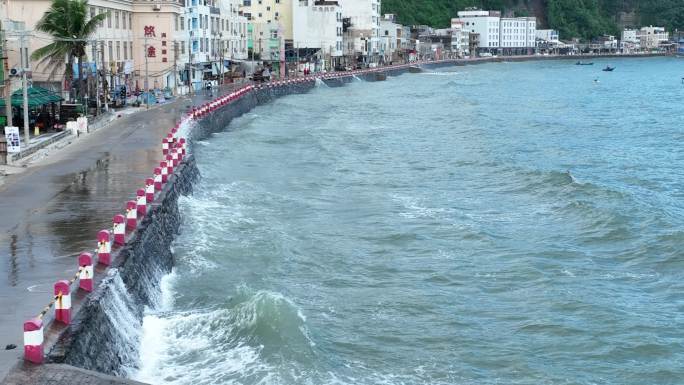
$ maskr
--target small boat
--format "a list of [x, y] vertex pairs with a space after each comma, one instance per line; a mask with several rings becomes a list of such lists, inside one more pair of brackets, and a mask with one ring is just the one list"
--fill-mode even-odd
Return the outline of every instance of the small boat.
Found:
[[575, 63], [577, 64], [575, 65], [581, 65], [579, 66], [586, 65], [592, 65], [595, 63], [591, 62], [585, 62], [587, 63], [579, 61]]
[[612, 67], [608, 66], [602, 70], [605, 72], [612, 72], [615, 68], [616, 67]]

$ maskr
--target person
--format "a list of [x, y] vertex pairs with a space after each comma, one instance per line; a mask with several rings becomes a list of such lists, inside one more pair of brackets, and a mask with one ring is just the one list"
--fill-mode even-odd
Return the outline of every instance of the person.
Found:
[[270, 71], [268, 67], [265, 67], [262, 74], [264, 81], [270, 81]]

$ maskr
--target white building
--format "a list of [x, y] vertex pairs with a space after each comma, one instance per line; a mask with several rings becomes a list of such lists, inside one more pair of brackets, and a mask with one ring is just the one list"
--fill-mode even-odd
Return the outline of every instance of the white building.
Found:
[[318, 58], [325, 63], [324, 68], [334, 68], [339, 62], [339, 58], [343, 56], [343, 40], [342, 9], [337, 1], [323, 0], [297, 0], [292, 3], [293, 37], [293, 45], [296, 50], [305, 49], [319, 49]]
[[402, 40], [403, 26], [395, 22], [395, 16], [392, 14], [385, 14], [383, 18], [380, 21], [379, 53], [384, 63], [388, 63], [398, 61], [403, 57], [406, 44], [406, 40]]
[[496, 11], [468, 10], [458, 12], [458, 21], [464, 22], [463, 28], [473, 34], [479, 34], [479, 51], [483, 52], [500, 53], [509, 55], [532, 54], [536, 45], [536, 17], [501, 18], [500, 12]]
[[647, 50], [656, 49], [663, 43], [667, 43], [669, 39], [669, 33], [662, 27], [647, 26], [649, 27], [642, 27], [638, 33], [641, 48]]
[[469, 56], [469, 39], [470, 33], [465, 27], [465, 23], [458, 19], [451, 19], [452, 43], [451, 50], [459, 55], [459, 57]]
[[496, 11], [469, 10], [458, 12], [458, 20], [463, 22], [464, 28], [471, 33], [479, 35], [479, 50], [483, 52], [497, 52], [500, 45], [500, 22], [501, 18], [500, 12]]
[[379, 59], [379, 36], [380, 24], [381, 0], [338, 0], [343, 9], [343, 18], [348, 18], [351, 24], [344, 37], [345, 43], [344, 51], [345, 55], [350, 54], [356, 56], [355, 59], [361, 60], [367, 64], [372, 63], [376, 63]]
[[548, 43], [556, 44], [560, 42], [559, 38], [559, 34], [557, 30], [549, 29], [538, 29], [537, 28], [535, 38]]

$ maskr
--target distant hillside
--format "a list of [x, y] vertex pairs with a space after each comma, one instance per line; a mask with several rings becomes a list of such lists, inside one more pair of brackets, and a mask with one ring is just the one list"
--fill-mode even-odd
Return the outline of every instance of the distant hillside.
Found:
[[537, 17], [541, 28], [547, 27], [559, 30], [562, 39], [569, 39], [573, 37], [588, 39], [604, 34], [619, 34], [620, 25], [655, 25], [664, 26], [671, 30], [684, 30], [684, 0], [382, 0], [382, 13], [395, 13], [403, 24], [425, 24], [437, 27], [446, 27], [459, 10], [474, 6], [489, 10], [498, 10], [520, 16], [533, 15]]

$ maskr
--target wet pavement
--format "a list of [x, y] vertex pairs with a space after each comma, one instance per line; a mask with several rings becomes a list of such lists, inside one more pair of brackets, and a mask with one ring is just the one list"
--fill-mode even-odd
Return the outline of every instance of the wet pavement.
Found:
[[[131, 115], [125, 116], [54, 155], [48, 164], [33, 167], [20, 174], [9, 176], [0, 188], [0, 310], [0, 376], [1, 380], [23, 355], [22, 326], [24, 321], [37, 315], [50, 300], [53, 285], [57, 280], [70, 278], [77, 271], [77, 256], [80, 252], [95, 249], [97, 231], [111, 227], [111, 219], [115, 214], [123, 213], [125, 201], [134, 199], [136, 190], [143, 187], [145, 178], [150, 177], [161, 159], [161, 140], [191, 104], [199, 104], [213, 98], [205, 93], [192, 98], [182, 97], [170, 103]], [[5, 345], [16, 344], [16, 349], [4, 350]], [[228, 92], [234, 88], [229, 87], [222, 92]]]

